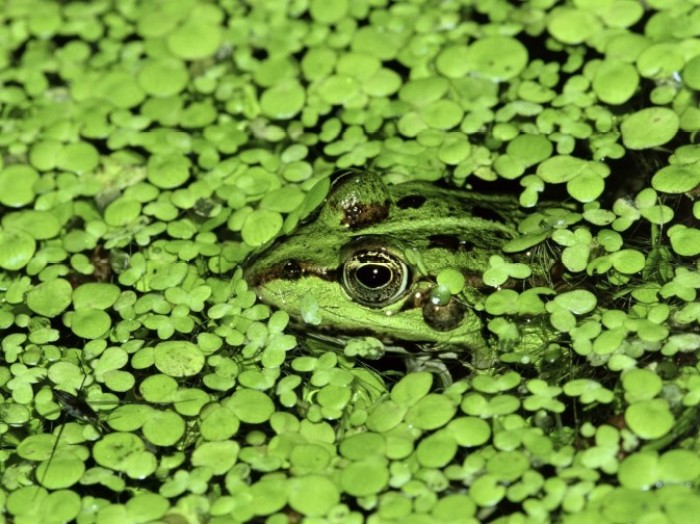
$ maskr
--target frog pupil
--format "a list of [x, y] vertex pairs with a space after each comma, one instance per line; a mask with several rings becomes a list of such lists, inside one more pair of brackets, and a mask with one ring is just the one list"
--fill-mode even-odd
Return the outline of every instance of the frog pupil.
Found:
[[376, 264], [365, 264], [356, 270], [355, 275], [359, 282], [367, 288], [378, 289], [388, 284], [392, 278], [392, 272], [387, 266]]

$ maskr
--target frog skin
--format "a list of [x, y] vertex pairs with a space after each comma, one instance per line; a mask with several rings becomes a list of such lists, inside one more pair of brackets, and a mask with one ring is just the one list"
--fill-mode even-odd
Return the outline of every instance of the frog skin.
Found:
[[[411, 182], [387, 186], [377, 174], [366, 172], [350, 172], [336, 179], [320, 209], [291, 234], [281, 238], [246, 264], [244, 272], [246, 280], [263, 302], [287, 312], [294, 321], [303, 323], [305, 306], [315, 301], [318, 306], [317, 325], [307, 325], [304, 331], [335, 336], [370, 335], [389, 343], [417, 343], [431, 348], [481, 352], [487, 348], [483, 321], [478, 311], [487, 293], [494, 291], [483, 284], [481, 275], [489, 266], [489, 258], [496, 253], [502, 256], [501, 246], [516, 235], [515, 221], [521, 216], [516, 199], [509, 196], [487, 195], [439, 187], [425, 182]], [[429, 294], [436, 285], [436, 275], [446, 267], [462, 271], [466, 282], [463, 291], [451, 297], [445, 305], [436, 304]]]

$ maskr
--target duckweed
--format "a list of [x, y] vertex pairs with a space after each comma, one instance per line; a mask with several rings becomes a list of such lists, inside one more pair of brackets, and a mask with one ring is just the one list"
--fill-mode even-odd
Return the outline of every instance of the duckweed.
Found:
[[[697, 10], [691, 2], [463, 2], [309, 1], [211, 2], [203, 0], [70, 2], [15, 0], [3, 7], [0, 43], [0, 329], [0, 502], [5, 520], [19, 522], [288, 522], [482, 521], [507, 522], [688, 522], [698, 511], [697, 407], [700, 403], [698, 278], [700, 151], [694, 141], [699, 127], [700, 51], [695, 43]], [[440, 374], [394, 366], [394, 349], [374, 337], [354, 338], [342, 349], [294, 329], [287, 315], [260, 304], [242, 277], [240, 263], [310, 217], [329, 191], [328, 175], [339, 169], [373, 169], [391, 183], [422, 180], [514, 195], [525, 212], [504, 252], [529, 254], [531, 264], [513, 263], [494, 253], [481, 277], [488, 296], [470, 314], [483, 315], [493, 356], [491, 368], [466, 372], [459, 354]], [[438, 276], [438, 299], [446, 301], [465, 288], [465, 276], [448, 268]], [[557, 335], [533, 353], [513, 352], [513, 343], [546, 329]], [[309, 295], [302, 308], [305, 322], [319, 323], [318, 303]], [[555, 260], [535, 286], [523, 287], [535, 266]]]

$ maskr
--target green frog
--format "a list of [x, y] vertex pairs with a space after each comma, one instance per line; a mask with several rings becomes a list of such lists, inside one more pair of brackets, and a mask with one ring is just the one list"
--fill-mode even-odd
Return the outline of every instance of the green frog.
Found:
[[[485, 297], [495, 289], [483, 285], [482, 276], [493, 254], [502, 254], [501, 245], [517, 235], [515, 222], [521, 214], [516, 200], [511, 196], [487, 195], [440, 187], [426, 182], [412, 182], [386, 186], [378, 174], [367, 172], [348, 172], [335, 179], [323, 204], [291, 234], [283, 237], [250, 261], [245, 268], [246, 280], [263, 302], [287, 312], [293, 320], [306, 324], [305, 332], [325, 333], [333, 337], [371, 335], [387, 343], [400, 344], [412, 343], [435, 350], [456, 351], [484, 355], [489, 353], [481, 311]], [[456, 294], [446, 293], [436, 282], [437, 274], [448, 268], [457, 269], [464, 277], [464, 288]]]

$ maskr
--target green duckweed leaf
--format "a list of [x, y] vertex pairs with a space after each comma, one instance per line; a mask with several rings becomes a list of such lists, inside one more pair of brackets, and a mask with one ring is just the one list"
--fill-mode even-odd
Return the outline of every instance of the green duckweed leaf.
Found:
[[457, 442], [452, 433], [447, 431], [438, 431], [421, 440], [417, 447], [415, 457], [421, 465], [427, 468], [441, 468], [446, 466], [454, 457], [457, 452]]
[[138, 84], [147, 94], [159, 97], [170, 97], [179, 93], [185, 88], [189, 79], [189, 75], [187, 69], [182, 61], [171, 58], [160, 57], [157, 59], [152, 59], [144, 61], [136, 77]]
[[628, 274], [636, 273], [642, 270], [645, 265], [645, 257], [641, 252], [630, 249], [625, 249], [612, 254], [611, 257], [611, 261], [614, 268], [621, 273]]
[[50, 281], [42, 283], [30, 290], [27, 294], [27, 306], [36, 313], [48, 317], [55, 317], [64, 311], [71, 304], [72, 287], [68, 281], [63, 279], [55, 279]]
[[499, 484], [497, 478], [489, 474], [484, 474], [475, 480], [472, 484], [469, 494], [476, 504], [483, 507], [491, 507], [496, 505], [505, 495], [505, 487]]
[[622, 375], [622, 384], [625, 391], [625, 397], [627, 401], [631, 403], [654, 398], [661, 390], [663, 384], [661, 378], [652, 371], [644, 369], [632, 369]]
[[181, 185], [189, 178], [191, 163], [186, 157], [174, 154], [167, 155], [155, 154], [150, 157], [147, 166], [147, 177], [149, 182], [155, 186], [164, 189], [169, 189], [177, 187]]
[[320, 96], [324, 102], [334, 105], [343, 105], [358, 96], [360, 89], [360, 83], [353, 77], [346, 75], [333, 75], [323, 80], [318, 89]]
[[488, 296], [485, 305], [486, 311], [493, 315], [513, 314], [517, 312], [517, 306], [518, 294], [516, 291], [508, 289], [502, 289]]
[[170, 341], [158, 343], [155, 347], [154, 358], [155, 366], [160, 372], [173, 377], [182, 377], [195, 375], [200, 372], [204, 365], [205, 359], [204, 355], [196, 345], [186, 341]]
[[326, 24], [333, 24], [338, 22], [346, 16], [348, 9], [348, 0], [337, 0], [329, 2], [322, 0], [311, 0], [309, 7], [309, 12], [311, 16], [315, 21]]
[[205, 442], [198, 446], [192, 453], [192, 465], [196, 467], [209, 467], [215, 475], [222, 475], [229, 471], [236, 462], [240, 448], [239, 444], [234, 441], [223, 441], [221, 442]]
[[282, 228], [283, 220], [280, 213], [274, 211], [262, 210], [256, 210], [249, 214], [246, 218], [241, 231], [244, 241], [250, 246], [255, 247], [263, 245], [275, 238]]
[[386, 461], [373, 458], [350, 463], [340, 472], [340, 483], [344, 491], [352, 496], [361, 497], [373, 495], [381, 491], [386, 485], [389, 479], [389, 473]]
[[36, 471], [37, 478], [39, 478], [43, 486], [53, 489], [60, 489], [67, 488], [75, 484], [79, 481], [86, 469], [84, 459], [80, 457], [78, 453], [72, 451], [66, 448], [62, 448], [56, 450], [52, 457], [40, 464]]
[[3, 226], [8, 229], [19, 229], [24, 231], [39, 241], [56, 237], [60, 233], [62, 224], [57, 216], [51, 212], [39, 210], [28, 210], [24, 211], [6, 214], [2, 219]]
[[547, 20], [547, 28], [552, 36], [564, 44], [580, 44], [598, 33], [601, 29], [601, 21], [592, 13], [586, 10], [569, 7], [557, 7], [549, 13]]
[[496, 36], [478, 39], [467, 49], [466, 59], [471, 71], [477, 72], [485, 77], [497, 82], [508, 80], [516, 76], [523, 70], [527, 63], [528, 57], [527, 49], [522, 43], [515, 39], [502, 36]]
[[450, 494], [439, 499], [432, 508], [431, 514], [434, 519], [442, 521], [457, 519], [468, 517], [474, 517], [476, 513], [476, 506], [473, 500], [465, 494]]
[[84, 142], [76, 142], [65, 146], [60, 150], [56, 161], [57, 167], [69, 171], [73, 171], [79, 174], [86, 173], [94, 170], [99, 165], [99, 154], [96, 148], [91, 144]]
[[182, 417], [176, 413], [169, 411], [155, 411], [152, 416], [143, 424], [142, 431], [144, 436], [148, 441], [157, 446], [173, 446], [183, 437], [185, 430], [185, 422]]
[[487, 393], [497, 393], [510, 390], [518, 386], [521, 382], [521, 378], [519, 374], [513, 371], [510, 371], [503, 374], [495, 376], [479, 375], [475, 376], [472, 381], [472, 385], [475, 390]]
[[219, 46], [223, 36], [222, 28], [216, 23], [212, 21], [199, 19], [195, 17], [188, 19], [168, 35], [167, 41], [168, 47], [175, 56], [188, 60], [195, 60], [205, 58], [214, 54]]
[[258, 424], [267, 421], [274, 412], [274, 406], [270, 398], [265, 394], [259, 391], [247, 389], [239, 389], [232, 396], [228, 405], [232, 412], [243, 422], [254, 424]]
[[520, 134], [508, 143], [506, 151], [509, 156], [514, 159], [520, 164], [527, 167], [540, 163], [551, 156], [553, 149], [552, 143], [544, 135], [528, 134]]
[[623, 120], [620, 128], [624, 145], [629, 149], [638, 150], [656, 147], [669, 142], [677, 133], [679, 126], [679, 118], [676, 112], [666, 108], [657, 107], [644, 109], [632, 114]]
[[490, 268], [484, 271], [483, 279], [484, 283], [493, 287], [497, 287], [505, 283], [509, 277], [521, 279], [528, 278], [531, 274], [531, 270], [526, 264], [509, 262], [497, 255], [492, 255], [489, 259]]
[[567, 182], [567, 192], [579, 202], [591, 202], [595, 200], [604, 192], [605, 186], [605, 180], [597, 173], [587, 173], [578, 176]]
[[682, 69], [685, 61], [683, 54], [674, 43], [664, 41], [648, 45], [642, 51], [637, 58], [636, 65], [640, 75], [644, 77], [657, 79], [668, 78], [675, 73]]
[[669, 165], [662, 168], [654, 175], [651, 182], [653, 188], [661, 192], [674, 194], [687, 192], [692, 190], [700, 184], [700, 170], [697, 163], [688, 166], [680, 165]]
[[696, 90], [700, 90], [700, 56], [695, 56], [688, 61], [685, 65], [682, 74], [683, 79], [686, 85], [692, 89]]
[[[340, 492], [337, 486], [329, 479], [320, 475], [309, 475], [295, 478], [290, 481], [289, 490], [289, 505], [296, 511], [304, 515], [312, 517], [320, 517], [325, 515], [340, 501]], [[354, 482], [362, 483], [361, 478], [349, 478], [349, 483], [354, 486]], [[371, 479], [370, 484], [374, 482], [372, 471], [365, 471], [370, 475], [364, 479]], [[315, 493], [313, 497], [308, 496], [311, 493]]]
[[448, 130], [453, 128], [459, 124], [463, 116], [463, 109], [456, 103], [450, 100], [439, 100], [423, 108], [420, 112], [420, 118], [425, 125], [434, 129]]
[[156, 520], [164, 516], [170, 505], [169, 501], [164, 497], [158, 494], [152, 493], [139, 493], [127, 501], [125, 505], [130, 516], [134, 519], [142, 522]]
[[629, 406], [625, 411], [625, 420], [628, 426], [635, 434], [644, 439], [650, 440], [662, 437], [668, 433], [673, 427], [675, 419], [669, 408], [668, 403], [662, 399], [651, 399], [637, 402]]
[[566, 383], [563, 388], [564, 393], [569, 396], [579, 397], [584, 404], [588, 404], [593, 402], [610, 403], [614, 398], [613, 392], [603, 386], [595, 380], [585, 379], [576, 379]]
[[495, 455], [487, 462], [486, 471], [498, 479], [507, 482], [512, 482], [518, 479], [530, 468], [530, 462], [525, 454], [520, 451], [514, 450], [512, 451], [504, 451]]
[[491, 429], [488, 423], [481, 419], [474, 417], [461, 417], [454, 418], [448, 423], [446, 430], [451, 432], [458, 445], [466, 447], [472, 447], [479, 446], [487, 442], [491, 436]]
[[446, 79], [438, 76], [430, 76], [425, 78], [413, 79], [405, 83], [402, 87], [399, 93], [400, 99], [417, 107], [420, 107], [438, 100], [446, 93], [449, 88], [449, 84]]
[[700, 230], [687, 227], [681, 224], [674, 224], [668, 231], [668, 235], [671, 241], [671, 246], [676, 253], [682, 256], [695, 256], [700, 253]]
[[600, 100], [606, 103], [614, 105], [619, 105], [625, 103], [633, 96], [639, 85], [639, 76], [636, 69], [631, 64], [618, 60], [606, 60], [598, 64], [592, 84], [593, 90]]
[[385, 346], [380, 340], [373, 337], [364, 337], [360, 338], [353, 338], [345, 345], [343, 353], [349, 357], [353, 357], [358, 356], [365, 359], [375, 360], [381, 358], [385, 353]]
[[255, 513], [259, 515], [268, 515], [279, 511], [287, 504], [289, 484], [281, 479], [266, 479], [256, 483], [252, 486], [250, 491], [255, 505]]
[[121, 227], [126, 226], [137, 219], [140, 215], [142, 206], [138, 201], [126, 198], [118, 198], [111, 203], [105, 210], [104, 215], [105, 221], [109, 226], [116, 227]]
[[444, 270], [443, 270], [438, 274], [436, 279], [438, 284], [442, 286], [446, 286], [451, 294], [457, 294], [464, 288], [465, 282], [464, 274], [456, 269], [449, 268]]
[[659, 478], [663, 483], [674, 484], [693, 482], [700, 476], [700, 458], [690, 450], [682, 449], [675, 449], [666, 452], [661, 456], [658, 465]]
[[47, 495], [45, 491], [39, 491], [28, 487], [12, 492], [7, 499], [7, 508], [11, 514], [33, 520], [37, 519], [48, 522], [68, 522], [76, 519], [81, 510], [81, 499], [79, 494], [74, 491], [63, 489], [55, 491]]
[[500, 395], [493, 398], [489, 399], [479, 394], [468, 394], [463, 400], [460, 407], [464, 413], [474, 416], [489, 417], [500, 415], [504, 415], [512, 413], [520, 407], [520, 402], [517, 397], [510, 395]]
[[111, 326], [111, 319], [108, 313], [100, 309], [92, 308], [86, 308], [74, 312], [70, 318], [71, 325], [70, 326], [72, 331], [76, 336], [87, 339], [95, 339], [100, 338], [107, 334]]
[[140, 393], [146, 401], [157, 403], [171, 402], [176, 394], [178, 388], [178, 384], [176, 380], [168, 375], [158, 374], [154, 374], [144, 379], [141, 383], [139, 389]]
[[306, 473], [317, 473], [325, 471], [331, 462], [332, 455], [327, 449], [320, 445], [314, 444], [301, 444], [294, 447], [289, 458], [295, 470]]
[[382, 433], [391, 430], [401, 423], [408, 409], [406, 405], [397, 403], [392, 400], [389, 400], [374, 406], [370, 413], [366, 422], [368, 429]]
[[27, 205], [33, 201], [35, 197], [35, 193], [34, 186], [39, 179], [39, 175], [33, 167], [21, 164], [6, 165], [0, 172], [0, 204], [12, 208], [17, 208]]
[[147, 450], [142, 440], [132, 433], [114, 432], [103, 436], [93, 447], [93, 455], [97, 463], [104, 467], [123, 472], [133, 478], [140, 478], [152, 474], [155, 470], [157, 463], [155, 456]]
[[340, 443], [339, 450], [342, 456], [352, 460], [361, 460], [372, 456], [384, 454], [386, 447], [386, 440], [384, 436], [380, 434], [367, 432], [361, 434], [353, 435], [345, 439]]
[[391, 399], [399, 405], [410, 406], [414, 405], [428, 394], [433, 383], [433, 375], [427, 372], [416, 372], [408, 374], [404, 377], [392, 388], [391, 395]]
[[241, 423], [229, 408], [222, 406], [215, 406], [206, 410], [202, 415], [202, 421], [200, 430], [203, 438], [209, 441], [223, 441], [229, 439], [238, 432]]
[[120, 289], [116, 285], [104, 283], [87, 283], [80, 286], [73, 291], [72, 301], [76, 310], [89, 308], [106, 309], [114, 305], [120, 294]]
[[301, 111], [304, 105], [305, 99], [305, 92], [302, 86], [296, 81], [284, 81], [265, 90], [262, 95], [260, 101], [262, 112], [271, 118], [282, 119], [288, 119], [293, 117]]
[[636, 453], [624, 459], [621, 463], [617, 472], [619, 480], [622, 486], [632, 489], [648, 489], [658, 482], [659, 473], [658, 460], [658, 455], [653, 452], [645, 452], [641, 453]]
[[36, 244], [34, 238], [26, 232], [15, 229], [5, 229], [0, 231], [0, 268], [12, 271], [16, 271], [24, 267], [28, 264], [35, 252], [36, 248]]

